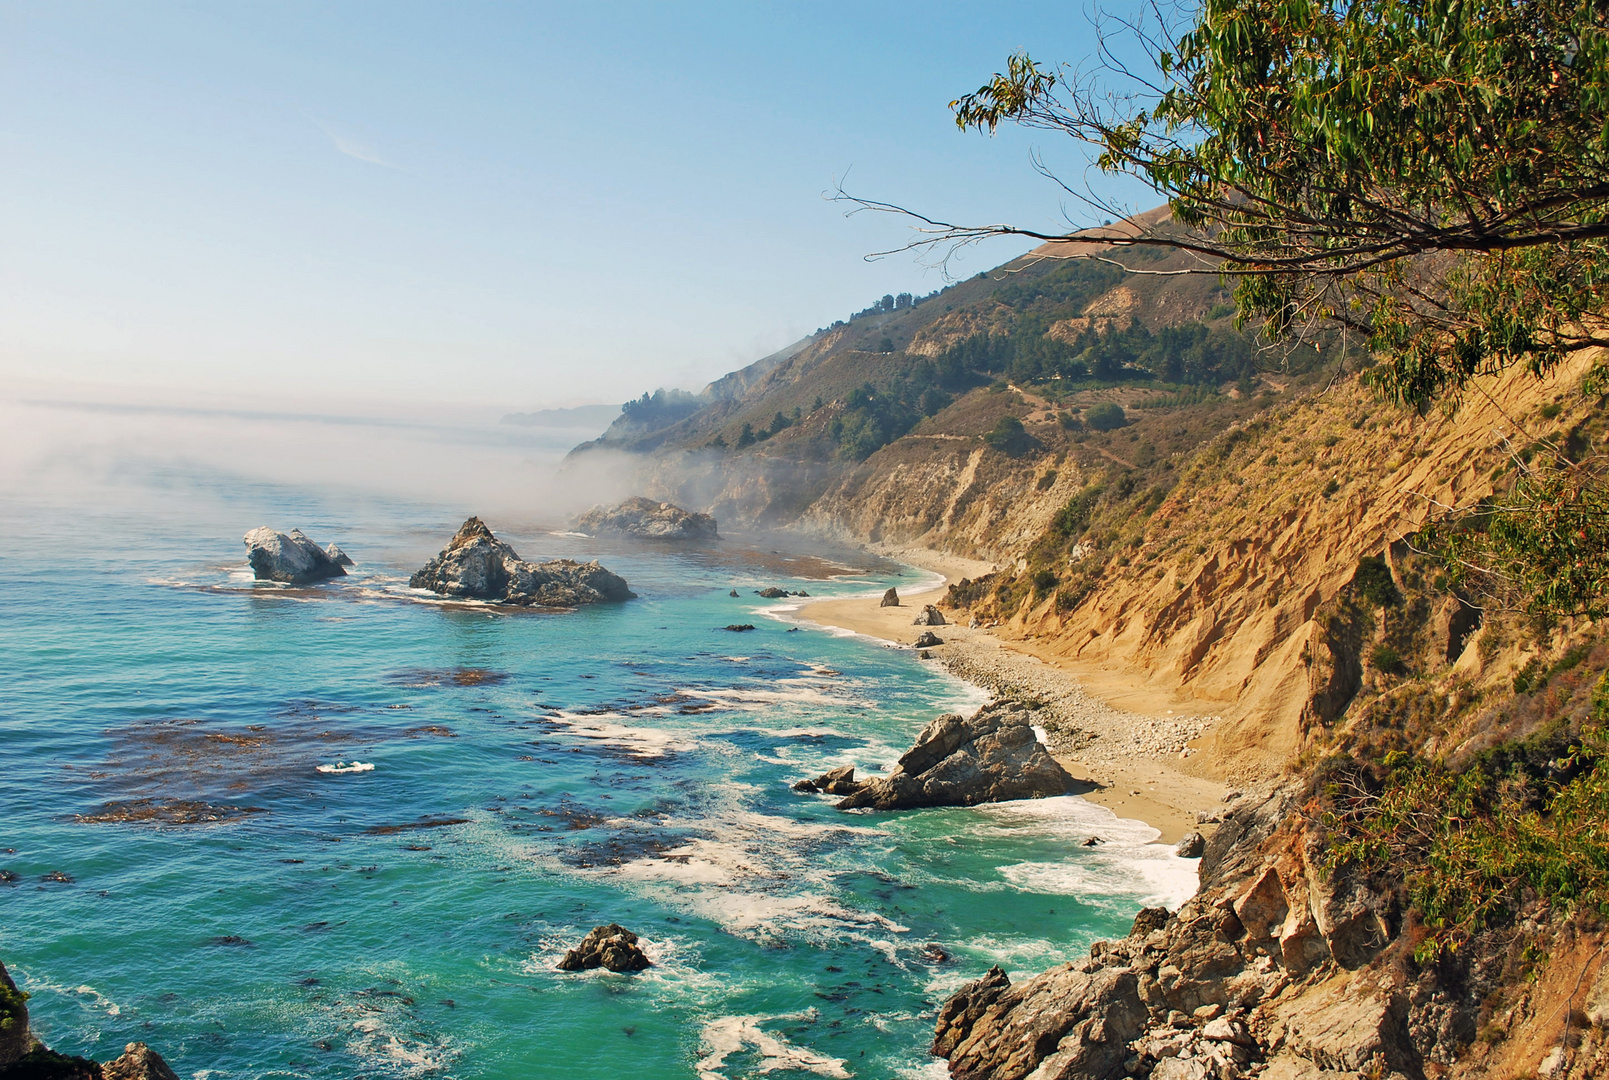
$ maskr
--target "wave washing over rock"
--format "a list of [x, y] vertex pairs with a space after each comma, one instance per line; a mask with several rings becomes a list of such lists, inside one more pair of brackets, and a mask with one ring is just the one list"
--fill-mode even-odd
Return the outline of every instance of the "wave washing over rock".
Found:
[[445, 549], [410, 578], [410, 587], [428, 590], [447, 597], [484, 600], [523, 606], [575, 607], [586, 604], [635, 598], [625, 580], [594, 561], [586, 563], [565, 559], [536, 563], [524, 562], [510, 545], [496, 538], [478, 516], [467, 519]]
[[591, 535], [613, 534], [652, 540], [718, 540], [716, 520], [711, 514], [686, 511], [678, 506], [638, 496], [630, 498], [612, 508], [595, 507], [580, 516], [576, 523], [578, 529]]

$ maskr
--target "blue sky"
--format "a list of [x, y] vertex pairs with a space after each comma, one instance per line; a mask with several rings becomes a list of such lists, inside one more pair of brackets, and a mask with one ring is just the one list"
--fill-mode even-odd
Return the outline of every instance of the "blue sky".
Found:
[[[1036, 146], [1064, 176], [1083, 178], [1083, 157], [1049, 135], [1007, 131], [992, 140], [955, 131], [946, 102], [981, 83], [1018, 48], [1048, 60], [1081, 61], [1094, 44], [1085, 8], [1075, 4], [924, 4], [86, 3], [0, 3], [0, 377], [182, 394], [276, 395], [528, 407], [621, 400], [660, 385], [695, 387], [894, 291], [927, 292], [946, 283], [940, 271], [908, 255], [867, 263], [862, 256], [905, 239], [905, 226], [874, 214], [849, 217], [821, 196], [846, 172], [850, 189], [959, 219], [1057, 227], [1063, 200], [1029, 165]], [[1027, 247], [1001, 242], [966, 254], [955, 272], [975, 273]]]

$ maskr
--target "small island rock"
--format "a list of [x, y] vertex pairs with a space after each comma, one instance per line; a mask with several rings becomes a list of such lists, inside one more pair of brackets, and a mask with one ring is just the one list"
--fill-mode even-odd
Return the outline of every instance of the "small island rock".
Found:
[[469, 518], [445, 548], [409, 579], [410, 587], [428, 590], [447, 597], [485, 600], [523, 606], [571, 607], [607, 601], [621, 601], [635, 597], [624, 579], [602, 567], [598, 562], [581, 563], [566, 559], [533, 564], [522, 560], [510, 545], [496, 538], [478, 517]]
[[343, 568], [355, 565], [354, 561], [336, 544], [330, 543], [324, 550], [331, 560]]
[[946, 619], [936, 606], [930, 604], [924, 606], [922, 610], [913, 621], [913, 625], [922, 626], [929, 626], [946, 625]]
[[880, 603], [880, 607], [900, 607], [900, 601], [896, 587], [890, 587], [885, 592]]
[[568, 951], [557, 967], [563, 971], [577, 971], [601, 967], [614, 972], [625, 973], [639, 971], [651, 966], [651, 962], [638, 944], [639, 939], [636, 934], [615, 923], [595, 927], [576, 947]]
[[756, 595], [769, 599], [785, 598], [790, 594], [786, 591], [778, 587], [773, 586], [760, 590], [756, 590]]
[[1033, 730], [1028, 712], [1016, 702], [998, 702], [987, 705], [970, 718], [948, 713], [932, 721], [887, 777], [871, 779], [836, 805], [841, 810], [864, 808], [894, 810], [922, 807], [964, 805], [1067, 794], [1073, 779], [1050, 755]]
[[248, 532], [243, 538], [255, 579], [295, 584], [305, 584], [345, 575], [343, 565], [296, 528], [287, 535], [266, 527], [259, 527]]
[[596, 506], [579, 517], [576, 528], [591, 535], [613, 534], [653, 540], [718, 540], [717, 526], [714, 517], [706, 513], [690, 512], [673, 505], [638, 496], [630, 498], [612, 508]]

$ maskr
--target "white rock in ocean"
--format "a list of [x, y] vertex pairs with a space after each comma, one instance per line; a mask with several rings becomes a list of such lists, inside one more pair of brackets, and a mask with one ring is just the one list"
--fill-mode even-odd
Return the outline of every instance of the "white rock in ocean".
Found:
[[342, 567], [347, 567], [355, 565], [354, 561], [336, 544], [331, 543], [324, 549], [326, 554], [338, 565]]
[[294, 584], [304, 584], [346, 575], [341, 563], [296, 528], [286, 535], [266, 527], [259, 527], [248, 532], [244, 538], [250, 564], [256, 580], [268, 580]]

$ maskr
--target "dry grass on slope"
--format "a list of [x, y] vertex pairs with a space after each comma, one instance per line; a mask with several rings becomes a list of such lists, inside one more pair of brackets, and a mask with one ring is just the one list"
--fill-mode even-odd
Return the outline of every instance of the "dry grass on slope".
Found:
[[[1315, 660], [1327, 647], [1321, 609], [1351, 581], [1363, 556], [1381, 553], [1417, 528], [1435, 503], [1464, 505], [1490, 492], [1494, 470], [1505, 457], [1504, 437], [1526, 442], [1568, 426], [1590, 407], [1574, 392], [1587, 359], [1543, 381], [1519, 372], [1483, 380], [1455, 411], [1421, 417], [1383, 405], [1353, 380], [1276, 410], [1222, 435], [1200, 451], [1147, 522], [1093, 557], [1103, 560], [1094, 588], [1069, 611], [1065, 598], [1037, 595], [1017, 611], [1006, 632], [1040, 637], [1039, 649], [1140, 682], [1164, 682], [1217, 704], [1227, 721], [1209, 737], [1205, 767], [1233, 779], [1271, 773], [1294, 759], [1303, 746], [1303, 719], [1327, 675]], [[1558, 400], [1564, 411], [1545, 421], [1538, 410]]]

